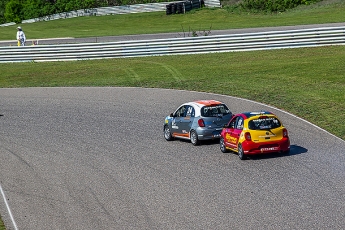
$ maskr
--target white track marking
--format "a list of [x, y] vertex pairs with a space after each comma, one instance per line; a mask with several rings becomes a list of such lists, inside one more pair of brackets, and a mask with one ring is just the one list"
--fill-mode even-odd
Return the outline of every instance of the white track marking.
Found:
[[17, 226], [14, 219], [11, 211], [7, 201], [6, 198], [5, 194], [2, 188], [1, 183], [0, 185], [0, 189], [2, 196], [7, 208], [9, 214], [15, 230], [18, 230]]

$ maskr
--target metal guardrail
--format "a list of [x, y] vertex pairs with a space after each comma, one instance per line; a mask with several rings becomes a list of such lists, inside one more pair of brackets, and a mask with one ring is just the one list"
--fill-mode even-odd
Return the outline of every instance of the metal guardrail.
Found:
[[246, 51], [274, 49], [307, 47], [337, 45], [345, 45], [345, 27], [325, 27], [319, 28], [283, 31], [273, 31], [252, 33], [240, 34], [193, 37], [174, 38], [150, 40], [135, 40], [114, 42], [100, 43], [69, 44], [55, 45], [43, 45], [19, 47], [0, 47], [0, 63], [15, 62], [32, 62], [86, 60], [112, 58], [138, 57], [147, 56], [174, 55], [204, 53]]
[[78, 10], [49, 15], [43, 17], [30, 19], [21, 21], [24, 23], [32, 23], [42, 21], [47, 21], [61, 19], [72, 18], [84, 16], [96, 16], [113, 15], [120, 14], [139, 13], [150, 12], [165, 11], [165, 9], [167, 2], [160, 3], [155, 3], [141, 4], [129, 5], [109, 7], [104, 7]]
[[213, 7], [217, 8], [222, 7], [220, 1], [221, 0], [204, 0], [204, 3], [206, 7]]

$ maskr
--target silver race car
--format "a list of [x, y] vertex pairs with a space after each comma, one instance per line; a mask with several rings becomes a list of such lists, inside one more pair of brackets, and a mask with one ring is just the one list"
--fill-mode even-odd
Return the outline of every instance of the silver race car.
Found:
[[190, 102], [182, 104], [176, 111], [165, 118], [164, 127], [164, 136], [166, 140], [170, 141], [176, 138], [190, 140], [193, 145], [197, 145], [201, 143], [199, 142], [203, 140], [219, 139], [223, 126], [227, 124], [231, 118], [233, 114], [224, 103], [214, 100], [200, 100], [198, 101]]

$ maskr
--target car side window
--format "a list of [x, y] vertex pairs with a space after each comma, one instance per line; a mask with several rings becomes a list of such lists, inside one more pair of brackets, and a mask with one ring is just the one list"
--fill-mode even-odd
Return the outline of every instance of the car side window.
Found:
[[233, 119], [232, 118], [231, 122], [230, 122], [228, 127], [234, 129], [235, 127], [236, 122], [237, 118]]
[[243, 128], [243, 123], [244, 119], [241, 117], [237, 117], [236, 122], [236, 129], [242, 130]]
[[186, 110], [185, 117], [194, 117], [195, 115], [195, 111], [193, 107], [191, 106], [187, 106]]
[[185, 106], [181, 106], [177, 111], [176, 110], [175, 117], [184, 117], [189, 116], [187, 115], [189, 111], [190, 115], [192, 114], [192, 110], [188, 109], [193, 107], [187, 105], [183, 105]]
[[182, 106], [175, 112], [175, 117], [182, 117], [184, 113], [185, 108], [186, 107]]

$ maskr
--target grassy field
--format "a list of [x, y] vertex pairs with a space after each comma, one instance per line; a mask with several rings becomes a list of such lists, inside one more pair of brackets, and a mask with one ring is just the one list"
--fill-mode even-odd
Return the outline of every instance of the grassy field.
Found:
[[[245, 98], [268, 104], [290, 112], [308, 120], [345, 140], [345, 81], [345, 46], [331, 46], [326, 47], [226, 53], [117, 59], [69, 62], [24, 63], [0, 64], [0, 87], [22, 87], [121, 86], [149, 87], [181, 89], [217, 93]], [[81, 37], [148, 33], [167, 32], [181, 32], [182, 28], [186, 31], [191, 30], [197, 31], [223, 29], [308, 24], [338, 22], [345, 22], [345, 2], [338, 0], [329, 0], [310, 6], [305, 6], [279, 14], [255, 14], [240, 12], [231, 12], [225, 8], [219, 9], [206, 9], [194, 11], [184, 15], [172, 15], [168, 16], [163, 12], [97, 17], [86, 17], [35, 23], [21, 25], [26, 33], [29, 39], [56, 37]], [[13, 40], [15, 36], [15, 26], [0, 28], [0, 40]]]
[[[341, 0], [325, 0], [321, 3], [309, 6], [303, 6], [286, 12], [275, 14], [256, 14], [245, 12], [232, 12], [227, 8], [205, 9], [192, 11], [185, 14], [167, 15], [163, 12], [146, 13], [119, 15], [113, 15], [97, 17], [96, 16], [57, 20], [35, 23], [30, 23], [21, 25], [28, 39], [38, 39], [60, 37], [79, 37], [102, 36], [124, 35], [135, 34], [147, 34], [163, 32], [202, 31], [239, 28], [262, 27], [280, 26], [310, 24], [345, 22], [345, 1]], [[17, 25], [0, 28], [0, 40], [15, 40], [16, 30]]]

